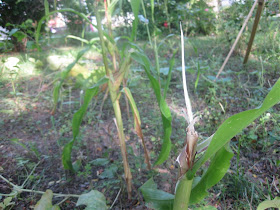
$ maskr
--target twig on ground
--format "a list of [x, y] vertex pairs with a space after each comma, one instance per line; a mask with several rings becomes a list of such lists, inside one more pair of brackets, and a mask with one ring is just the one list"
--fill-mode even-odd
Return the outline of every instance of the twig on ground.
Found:
[[[20, 186], [14, 184], [7, 179], [1, 175], [0, 174], [0, 178], [4, 180], [6, 182], [12, 186], [13, 186], [13, 192], [9, 194], [4, 194], [0, 193], [0, 196], [13, 196], [19, 193], [23, 192], [27, 192], [40, 194], [44, 194], [46, 192], [42, 191], [39, 191], [35, 190], [25, 189]], [[79, 198], [80, 196], [81, 195], [71, 194], [65, 194], [53, 193], [54, 196], [59, 197], [75, 197]]]
[[119, 193], [118, 191], [117, 195], [112, 204], [110, 207], [110, 209], [112, 209], [118, 198], [121, 192], [122, 188], [120, 188]]

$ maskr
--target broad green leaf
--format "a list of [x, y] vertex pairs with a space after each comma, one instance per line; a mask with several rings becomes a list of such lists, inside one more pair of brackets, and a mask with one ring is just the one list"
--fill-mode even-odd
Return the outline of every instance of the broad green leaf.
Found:
[[18, 42], [22, 41], [26, 36], [27, 38], [27, 35], [21, 31], [16, 31], [18, 32], [15, 32], [12, 36], [16, 37]]
[[89, 163], [94, 165], [97, 166], [103, 166], [107, 165], [110, 161], [106, 158], [98, 158], [96, 159], [89, 162]]
[[18, 31], [20, 30], [17, 28], [13, 28], [9, 33], [8, 37], [9, 36], [12, 36], [14, 34]]
[[76, 206], [84, 205], [88, 206], [84, 209], [87, 210], [104, 210], [108, 209], [106, 205], [106, 199], [104, 195], [100, 192], [96, 190], [91, 190], [89, 193], [83, 194], [80, 196], [77, 202]]
[[111, 179], [115, 177], [116, 177], [117, 169], [118, 171], [118, 166], [114, 164], [110, 166], [105, 168], [105, 169], [99, 176], [99, 178], [104, 179]]
[[172, 124], [171, 126], [172, 118], [171, 113], [169, 108], [166, 102], [163, 98], [161, 98], [160, 105], [161, 115], [163, 124], [163, 128], [164, 132], [163, 141], [160, 153], [158, 158], [154, 165], [158, 165], [162, 164], [166, 159], [167, 161], [171, 148], [171, 142], [170, 138], [172, 131]]
[[78, 54], [76, 58], [72, 63], [68, 65], [64, 71], [62, 73], [60, 82], [54, 87], [53, 94], [54, 106], [52, 110], [52, 112], [53, 114], [56, 110], [57, 103], [59, 98], [59, 93], [61, 88], [64, 81], [67, 77], [69, 73], [71, 70], [79, 60], [91, 47], [90, 46], [85, 49], [81, 50]]
[[174, 195], [168, 193], [157, 189], [157, 186], [153, 179], [154, 178], [151, 178], [144, 184], [139, 188], [145, 200], [145, 202], [148, 207], [149, 208], [161, 210], [163, 209], [166, 210], [172, 210], [173, 208]]
[[64, 168], [69, 170], [74, 171], [71, 159], [71, 154], [73, 145], [76, 140], [76, 136], [77, 137], [79, 133], [79, 129], [82, 122], [82, 120], [85, 114], [89, 104], [93, 97], [97, 95], [98, 94], [99, 86], [107, 82], [109, 80], [105, 77], [104, 77], [97, 83], [92, 87], [86, 90], [84, 98], [84, 102], [82, 106], [80, 108], [74, 115], [72, 121], [72, 127], [73, 139], [67, 144], [65, 146], [63, 150], [62, 156], [62, 160]]
[[130, 0], [130, 2], [134, 16], [135, 20], [134, 18], [133, 24], [131, 36], [131, 41], [134, 41], [136, 37], [138, 23], [139, 21], [138, 17], [140, 6], [140, 0]]
[[257, 210], [264, 210], [270, 208], [275, 208], [280, 209], [280, 199], [279, 197], [275, 197], [274, 200], [266, 200], [262, 202], [258, 205]]
[[210, 144], [208, 148], [202, 158], [195, 163], [192, 171], [189, 171], [188, 176], [190, 177], [194, 176], [195, 172], [210, 158], [219, 150], [229, 141], [236, 135], [256, 119], [262, 114], [280, 101], [280, 80], [279, 78], [273, 87], [264, 100], [262, 105], [258, 108], [250, 110], [245, 111], [234, 115], [230, 117], [226, 120], [224, 122], [218, 129], [214, 135]]
[[131, 57], [140, 64], [141, 64], [145, 71], [151, 83], [151, 85], [153, 89], [157, 99], [158, 104], [160, 108], [161, 115], [163, 124], [163, 128], [164, 132], [163, 141], [162, 147], [158, 158], [154, 165], [158, 165], [163, 163], [168, 157], [171, 149], [171, 142], [170, 138], [172, 130], [171, 124], [172, 120], [171, 113], [169, 108], [164, 98], [161, 94], [161, 91], [159, 82], [151, 73], [151, 65], [149, 60], [145, 54], [142, 54], [138, 52], [131, 53]]
[[193, 186], [191, 193], [190, 200], [190, 204], [195, 204], [197, 203], [207, 196], [208, 194], [207, 190], [216, 184], [223, 178], [227, 171], [230, 166], [230, 161], [234, 154], [233, 153], [230, 149], [229, 145], [225, 145], [227, 146], [221, 148], [215, 155], [211, 161], [210, 165], [197, 184]]
[[38, 203], [35, 206], [34, 210], [58, 210], [60, 209], [59, 206], [55, 205], [54, 207], [52, 204], [53, 192], [50, 190], [46, 190], [46, 191], [42, 196]]

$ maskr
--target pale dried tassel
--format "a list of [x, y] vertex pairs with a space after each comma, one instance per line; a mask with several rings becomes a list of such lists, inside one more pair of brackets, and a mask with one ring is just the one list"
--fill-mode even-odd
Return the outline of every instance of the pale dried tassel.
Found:
[[180, 167], [180, 177], [185, 174], [188, 170], [192, 168], [193, 165], [196, 152], [196, 148], [198, 139], [198, 135], [194, 128], [194, 125], [198, 118], [195, 118], [190, 124], [187, 129], [187, 134], [186, 138], [185, 145], [182, 151], [179, 155], [176, 160], [179, 163]]

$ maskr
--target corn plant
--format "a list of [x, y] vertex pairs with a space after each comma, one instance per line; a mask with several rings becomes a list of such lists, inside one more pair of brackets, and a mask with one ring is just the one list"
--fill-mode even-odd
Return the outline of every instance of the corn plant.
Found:
[[[133, 0], [130, 2], [133, 13], [135, 17], [132, 28], [132, 32], [130, 37], [125, 36], [121, 37], [126, 40], [121, 49], [119, 49], [111, 31], [111, 16], [117, 1], [108, 1], [104, 1], [105, 11], [107, 22], [108, 34], [102, 29], [101, 18], [99, 13], [101, 5], [97, 0], [94, 5], [94, 11], [97, 21], [97, 26], [99, 38], [103, 60], [104, 67], [107, 75], [90, 88], [85, 91], [84, 102], [78, 111], [74, 114], [72, 122], [73, 139], [69, 143], [64, 146], [62, 157], [63, 165], [65, 169], [75, 172], [72, 162], [71, 157], [72, 148], [79, 133], [79, 129], [80, 125], [92, 98], [98, 94], [99, 86], [106, 83], [115, 114], [115, 123], [117, 128], [123, 162], [124, 172], [128, 195], [128, 198], [131, 198], [132, 186], [132, 177], [128, 161], [123, 126], [122, 113], [119, 102], [122, 92], [130, 104], [134, 118], [134, 122], [136, 133], [142, 141], [144, 152], [145, 160], [148, 170], [152, 168], [150, 161], [149, 154], [146, 148], [143, 134], [141, 128], [141, 122], [139, 113], [135, 102], [130, 90], [126, 85], [126, 78], [128, 74], [132, 60], [140, 61], [142, 57], [148, 59], [144, 52], [133, 42], [136, 38], [136, 34], [138, 22], [138, 16], [141, 0]], [[165, 101], [166, 95], [171, 77], [171, 73], [174, 63], [174, 57], [171, 59], [169, 72], [163, 95], [161, 93], [161, 88], [159, 74], [155, 77], [150, 70], [151, 64], [149, 60], [145, 64], [148, 68], [144, 67], [155, 93], [160, 109], [164, 130], [163, 142], [162, 149], [154, 165], [158, 165], [164, 162], [168, 157], [170, 151], [171, 145], [170, 137], [171, 133], [171, 113]], [[68, 38], [74, 38], [79, 40], [88, 45], [88, 47], [80, 52], [74, 62], [67, 66], [66, 70], [62, 74], [60, 82], [55, 86], [53, 94], [54, 102], [53, 112], [55, 111], [60, 89], [65, 79], [72, 68], [84, 54], [88, 50], [95, 44], [96, 39], [90, 41], [72, 36]], [[58, 12], [73, 12], [81, 17], [87, 22], [91, 24], [85, 15], [71, 9], [62, 9]], [[40, 28], [46, 17], [44, 17], [39, 21], [36, 33], [36, 40], [38, 44]], [[159, 73], [158, 57], [157, 59], [157, 69]], [[50, 15], [59, 11], [54, 11], [47, 14]]]
[[[230, 148], [229, 143], [231, 139], [269, 109], [280, 101], [280, 79], [276, 82], [264, 100], [262, 105], [255, 109], [249, 110], [233, 115], [223, 122], [214, 134], [203, 142], [198, 143], [198, 134], [195, 130], [194, 125], [197, 119], [193, 117], [191, 105], [188, 95], [185, 76], [183, 37], [182, 30], [181, 31], [182, 55], [183, 82], [187, 111], [187, 117], [189, 125], [187, 129], [187, 133], [185, 143], [182, 150], [177, 159], [180, 166], [179, 178], [176, 187], [174, 195], [168, 193], [157, 189], [155, 182], [151, 179], [146, 182], [140, 189], [148, 206], [154, 209], [171, 209], [175, 210], [188, 209], [188, 205], [192, 204], [196, 204], [206, 197], [208, 194], [207, 190], [219, 182], [223, 178], [230, 166], [230, 161], [234, 154], [233, 153]], [[196, 176], [197, 171], [209, 160], [210, 164], [205, 172], [200, 176]], [[195, 159], [197, 153], [199, 154], [199, 158]]]

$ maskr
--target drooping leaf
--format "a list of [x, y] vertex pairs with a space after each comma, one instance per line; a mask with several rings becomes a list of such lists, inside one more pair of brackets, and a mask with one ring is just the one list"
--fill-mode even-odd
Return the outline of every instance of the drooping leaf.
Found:
[[100, 192], [96, 190], [91, 190], [89, 193], [83, 194], [80, 196], [77, 202], [76, 206], [84, 205], [88, 206], [84, 209], [87, 210], [106, 210], [108, 209], [106, 205], [106, 199], [104, 195]]
[[[141, 123], [139, 112], [137, 108], [136, 104], [130, 90], [128, 90], [130, 89], [126, 87], [124, 88], [123, 88], [122, 92], [124, 92], [129, 101], [134, 115], [135, 115], [134, 120], [135, 129], [137, 132], [138, 127], [137, 129], [137, 124], [139, 124], [140, 127]], [[137, 120], [138, 123], [136, 123]], [[140, 128], [141, 129], [141, 126]]]
[[150, 208], [158, 210], [163, 210], [161, 209], [168, 210], [172, 210], [173, 208], [174, 195], [168, 193], [157, 189], [157, 186], [153, 179], [154, 178], [151, 178], [144, 184], [139, 188], [145, 200], [146, 205]]
[[227, 171], [230, 166], [230, 161], [234, 154], [233, 153], [230, 149], [229, 145], [225, 145], [227, 146], [221, 148], [215, 155], [211, 161], [210, 165], [199, 181], [196, 185], [193, 185], [193, 189], [192, 189], [190, 197], [190, 204], [195, 204], [197, 203], [207, 196], [208, 194], [207, 190], [216, 184], [223, 178]]
[[274, 200], [266, 200], [262, 202], [258, 205], [257, 210], [264, 210], [270, 208], [275, 208], [280, 209], [280, 197], [275, 197]]
[[161, 94], [161, 91], [159, 82], [151, 73], [151, 65], [149, 60], [146, 55], [138, 52], [131, 53], [131, 57], [140, 64], [141, 64], [145, 71], [150, 81], [152, 87], [156, 96], [158, 104], [160, 108], [161, 115], [163, 124], [163, 130], [164, 132], [163, 141], [160, 153], [158, 158], [154, 165], [158, 165], [163, 163], [168, 157], [171, 149], [171, 142], [170, 138], [172, 130], [171, 124], [172, 118], [170, 110], [164, 98]]
[[93, 97], [97, 95], [98, 94], [99, 86], [107, 82], [109, 78], [104, 77], [97, 83], [92, 87], [86, 90], [84, 98], [84, 102], [83, 104], [80, 108], [74, 115], [72, 121], [72, 127], [73, 139], [67, 144], [65, 146], [63, 150], [62, 156], [62, 160], [64, 168], [68, 170], [74, 171], [71, 159], [71, 154], [73, 145], [79, 133], [79, 129], [82, 122], [82, 120], [85, 114], [89, 104]]
[[148, 166], [148, 169], [151, 169], [150, 158], [149, 159], [149, 154], [146, 147], [143, 132], [142, 134], [141, 123], [139, 112], [137, 108], [136, 104], [129, 88], [126, 87], [121, 91], [125, 93], [127, 98], [128, 98], [130, 105], [131, 106], [134, 118], [134, 124], [136, 132], [139, 137], [142, 141], [142, 145], [144, 150], [145, 157], [145, 161]]
[[200, 167], [229, 141], [243, 129], [246, 127], [256, 119], [262, 114], [280, 101], [280, 79], [274, 84], [274, 85], [264, 100], [262, 105], [258, 108], [241, 112], [230, 117], [226, 120], [224, 122], [218, 129], [212, 138], [212, 140], [208, 148], [202, 158], [197, 161], [194, 165], [193, 169], [188, 175], [189, 177], [193, 176]]
[[50, 190], [46, 190], [46, 191], [42, 196], [38, 203], [35, 206], [34, 210], [60, 210], [59, 206], [55, 205], [54, 207], [52, 204], [53, 192]]

